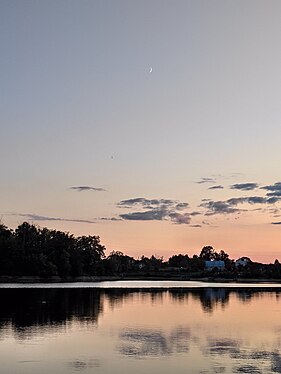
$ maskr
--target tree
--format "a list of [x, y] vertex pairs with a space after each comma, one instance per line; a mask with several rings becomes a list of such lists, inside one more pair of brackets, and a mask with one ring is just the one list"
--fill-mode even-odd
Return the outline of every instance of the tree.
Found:
[[162, 257], [157, 257], [153, 255], [152, 255], [149, 260], [150, 264], [150, 268], [155, 271], [157, 271], [162, 267], [163, 263], [163, 257], [161, 256]]
[[189, 264], [189, 256], [187, 255], [180, 254], [178, 255], [174, 255], [169, 258], [168, 263], [169, 261], [169, 266], [181, 268], [187, 268]]
[[47, 244], [47, 256], [49, 261], [55, 266], [54, 269], [56, 274], [62, 277], [65, 277], [71, 275], [70, 252], [74, 248], [75, 242], [75, 238], [67, 233], [60, 231], [55, 230], [51, 230]]
[[222, 250], [218, 253], [215, 252], [215, 260], [218, 260], [225, 261], [229, 260], [229, 255], [223, 250]]
[[213, 247], [211, 246], [204, 246], [201, 251], [199, 257], [201, 259], [207, 261], [214, 260], [216, 256], [216, 253]]
[[14, 244], [13, 241], [13, 231], [9, 229], [4, 225], [0, 223], [0, 274], [2, 275], [6, 275], [12, 272], [13, 266], [12, 256]]
[[133, 266], [134, 262], [135, 262], [133, 258], [126, 255], [123, 252], [119, 251], [112, 251], [106, 260], [107, 264], [107, 268], [112, 272], [115, 273], [121, 273], [129, 271]]
[[75, 247], [80, 253], [82, 257], [83, 267], [84, 273], [88, 275], [94, 275], [100, 272], [102, 267], [101, 265], [101, 261], [105, 256], [105, 246], [101, 245], [99, 236], [92, 236], [81, 236], [76, 239], [76, 243]]
[[196, 255], [192, 255], [194, 256], [190, 259], [189, 263], [191, 271], [195, 271], [195, 272], [204, 270], [204, 260], [198, 256]]
[[15, 231], [15, 238], [18, 245], [18, 248], [22, 250], [23, 255], [37, 250], [38, 248], [38, 241], [39, 231], [35, 225], [31, 225], [27, 222], [24, 222], [20, 225], [19, 225]]

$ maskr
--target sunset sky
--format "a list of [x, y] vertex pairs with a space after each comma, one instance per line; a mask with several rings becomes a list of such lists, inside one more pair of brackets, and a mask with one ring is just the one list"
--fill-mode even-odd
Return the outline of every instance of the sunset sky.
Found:
[[90, 0], [0, 0], [0, 161], [1, 165], [0, 208], [2, 223], [13, 228], [24, 221], [81, 235], [99, 235], [107, 251], [118, 250], [136, 257], [144, 254], [168, 257], [176, 253], [198, 254], [204, 245], [212, 245], [216, 250], [225, 249], [232, 259], [244, 255], [258, 261], [271, 262], [281, 257], [281, 2], [277, 0], [182, 0]]

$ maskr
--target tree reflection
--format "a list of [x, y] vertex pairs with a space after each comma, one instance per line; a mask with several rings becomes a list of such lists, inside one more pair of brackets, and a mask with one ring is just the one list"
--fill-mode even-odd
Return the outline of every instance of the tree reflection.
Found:
[[170, 290], [169, 292], [171, 296], [173, 301], [182, 303], [183, 302], [187, 303], [189, 297], [191, 296], [193, 300], [200, 301], [203, 312], [211, 313], [219, 306], [224, 307], [228, 304], [229, 300], [230, 289], [224, 288], [199, 288], [197, 289], [187, 290], [181, 289], [183, 290]]
[[223, 309], [228, 306], [230, 298], [234, 296], [241, 302], [244, 304], [250, 303], [253, 298], [262, 298], [271, 296], [279, 300], [280, 296], [280, 290], [272, 288], [241, 288], [209, 287], [204, 288], [190, 289], [170, 289], [169, 294], [174, 302], [179, 303], [187, 303], [190, 296], [194, 300], [200, 302], [202, 309], [205, 313], [212, 313], [219, 307]]
[[[204, 313], [215, 313], [218, 307], [223, 308], [228, 306], [230, 298], [234, 297], [243, 303], [249, 303], [253, 297], [257, 298], [270, 297], [279, 299], [280, 295], [280, 290], [262, 289], [249, 289], [211, 288], [188, 289], [157, 289], [152, 290], [120, 289], [55, 288], [51, 289], [0, 289], [0, 296], [2, 301], [0, 311], [0, 334], [2, 329], [7, 331], [7, 327], [9, 324], [19, 339], [27, 337], [31, 329], [43, 332], [46, 327], [53, 329], [65, 326], [68, 322], [77, 321], [81, 323], [97, 324], [100, 316], [103, 312], [105, 307], [103, 302], [107, 301], [107, 305], [113, 310], [131, 302], [136, 301], [142, 304], [163, 304], [167, 298], [171, 302], [179, 304], [193, 302], [199, 302]], [[159, 337], [158, 341], [161, 342], [160, 335], [153, 335], [153, 337]], [[165, 351], [164, 345], [161, 343], [162, 350]], [[231, 354], [235, 354], [234, 349]]]
[[30, 329], [39, 329], [41, 332], [43, 327], [55, 328], [75, 319], [96, 324], [98, 320], [99, 315], [103, 310], [103, 300], [101, 296], [102, 291], [97, 289], [93, 290], [85, 289], [57, 289], [0, 289], [0, 296], [3, 301], [0, 310], [0, 315], [1, 327], [10, 322], [18, 338], [24, 338], [28, 336]]

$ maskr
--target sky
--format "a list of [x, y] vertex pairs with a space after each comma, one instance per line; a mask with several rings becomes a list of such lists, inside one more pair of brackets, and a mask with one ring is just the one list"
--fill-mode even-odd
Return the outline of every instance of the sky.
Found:
[[174, 0], [101, 0], [0, 0], [0, 211], [2, 223], [13, 228], [25, 221], [44, 227], [62, 230], [77, 235], [99, 235], [109, 254], [114, 249], [135, 257], [157, 255], [166, 258], [176, 253], [198, 254], [204, 245], [211, 245], [217, 250], [223, 249], [233, 258], [248, 256], [255, 261], [270, 262], [281, 258], [281, 193], [280, 157], [281, 121], [281, 2], [277, 0]]

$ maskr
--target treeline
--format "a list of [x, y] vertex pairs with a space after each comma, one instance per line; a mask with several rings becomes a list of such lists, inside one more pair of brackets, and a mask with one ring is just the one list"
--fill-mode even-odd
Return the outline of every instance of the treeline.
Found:
[[56, 230], [50, 230], [46, 228], [40, 228], [34, 225], [24, 222], [14, 230], [8, 228], [2, 224], [0, 226], [0, 275], [10, 275], [51, 276], [57, 275], [61, 277], [99, 274], [102, 270], [101, 265], [102, 260], [105, 256], [105, 247], [101, 245], [99, 236], [81, 236], [76, 238], [71, 234]]
[[[153, 256], [149, 257], [143, 256], [141, 258], [135, 259], [119, 251], [112, 251], [107, 257], [105, 253], [106, 249], [101, 243], [99, 236], [81, 236], [75, 237], [71, 234], [65, 232], [43, 228], [24, 222], [13, 230], [0, 223], [0, 276], [30, 276], [49, 277], [56, 276], [64, 278], [87, 276], [151, 276], [166, 277], [179, 276], [185, 278], [206, 276], [215, 276], [219, 273], [220, 277], [231, 278], [241, 275], [246, 278], [255, 277], [281, 278], [281, 266], [277, 260], [272, 264], [266, 265], [253, 262], [249, 258], [246, 266], [236, 266], [235, 261], [229, 258], [228, 254], [223, 250], [216, 252], [212, 246], [205, 246], [198, 255], [177, 254], [172, 256], [165, 262], [162, 257]], [[223, 270], [215, 268], [207, 271], [205, 260], [224, 261], [224, 266]]]
[[104, 275], [116, 275], [126, 273], [154, 273], [170, 267], [187, 268], [195, 270], [204, 270], [204, 260], [213, 258], [218, 259], [227, 259], [228, 255], [224, 252], [216, 253], [212, 247], [204, 247], [199, 256], [194, 256], [190, 258], [186, 255], [177, 255], [173, 256], [166, 262], [161, 258], [155, 256], [147, 257], [143, 256], [139, 259], [128, 256], [119, 251], [113, 251], [106, 257], [105, 252], [106, 248], [100, 242], [99, 236], [83, 236], [75, 237], [71, 234], [56, 230], [51, 230], [47, 228], [41, 228], [23, 221], [15, 230], [13, 230], [0, 223], [0, 275], [23, 276], [34, 276], [47, 277], [51, 276], [70, 277]]

